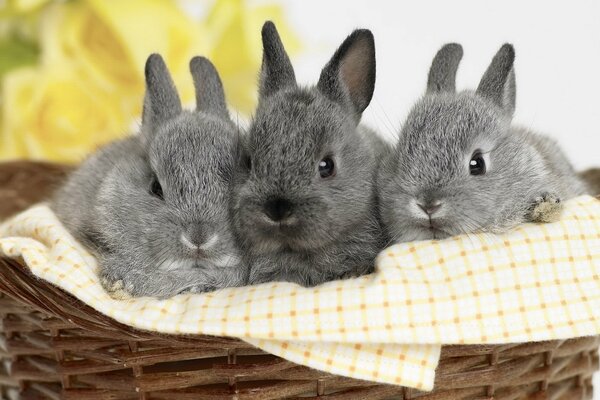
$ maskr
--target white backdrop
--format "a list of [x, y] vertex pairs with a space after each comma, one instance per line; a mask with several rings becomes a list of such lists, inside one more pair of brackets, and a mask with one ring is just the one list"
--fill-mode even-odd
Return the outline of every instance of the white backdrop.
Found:
[[507, 0], [493, 2], [472, 0], [444, 1], [427, 0], [413, 1], [355, 0], [333, 1], [318, 0], [284, 1], [288, 18], [302, 39], [304, 50], [293, 60], [299, 81], [306, 83], [315, 82], [322, 67], [348, 33], [356, 27], [365, 27], [374, 31], [377, 48], [377, 82], [374, 99], [364, 115], [364, 121], [389, 137], [397, 132], [412, 103], [424, 90], [428, 68], [436, 51], [446, 42], [455, 41], [463, 44], [464, 52], [457, 79], [457, 88], [475, 88], [494, 54], [504, 42], [512, 42], [516, 48], [517, 106], [515, 121], [555, 137], [565, 149], [578, 169], [600, 165], [600, 3], [590, 0], [553, 1], [543, 0]]
[[[592, 0], [526, 0], [481, 1], [477, 0], [421, 0], [417, 1], [347, 0], [330, 1], [320, 0], [280, 1], [286, 5], [288, 18], [304, 42], [303, 52], [293, 60], [299, 81], [310, 84], [317, 80], [320, 69], [351, 29], [364, 26], [374, 32], [377, 49], [377, 81], [374, 99], [364, 115], [364, 121], [390, 137], [395, 134], [414, 100], [423, 93], [428, 69], [435, 52], [446, 42], [455, 41], [463, 44], [464, 52], [457, 79], [457, 88], [475, 88], [491, 59], [503, 42], [512, 42], [516, 48], [517, 106], [515, 121], [556, 138], [564, 148], [577, 168], [600, 167], [600, 3]], [[600, 389], [600, 375], [595, 375], [595, 386]], [[595, 399], [600, 400], [600, 390], [596, 390]]]

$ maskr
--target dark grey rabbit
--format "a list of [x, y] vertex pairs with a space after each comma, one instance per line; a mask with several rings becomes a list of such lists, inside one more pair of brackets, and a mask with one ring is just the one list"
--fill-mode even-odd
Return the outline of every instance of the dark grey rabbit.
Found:
[[426, 94], [412, 109], [402, 129], [396, 148], [382, 163], [378, 178], [378, 189], [381, 202], [381, 217], [390, 240], [405, 241], [446, 237], [463, 233], [482, 232], [503, 232], [523, 222], [548, 222], [559, 218], [562, 205], [561, 201], [584, 193], [586, 188], [555, 141], [525, 129], [510, 125], [515, 106], [514, 48], [508, 44], [503, 45], [494, 58], [475, 92], [468, 91], [455, 93], [455, 78], [463, 47], [457, 44], [446, 44], [434, 58], [429, 75]]
[[148, 58], [145, 69], [146, 93], [140, 134], [105, 146], [82, 164], [58, 191], [52, 203], [53, 209], [72, 234], [91, 249], [98, 257], [104, 286], [110, 291], [124, 290], [129, 295], [167, 297], [183, 292], [201, 292], [223, 287], [245, 284], [245, 272], [230, 224], [228, 205], [238, 146], [238, 130], [229, 118], [221, 82], [216, 70], [206, 58], [197, 57], [191, 60], [190, 67], [196, 90], [197, 110], [183, 111], [179, 97], [163, 59], [155, 53]]
[[233, 221], [251, 268], [249, 283], [272, 281], [287, 281], [309, 286], [332, 280], [365, 274], [373, 270], [374, 259], [383, 242], [376, 216], [374, 179], [376, 162], [376, 149], [381, 143], [358, 125], [362, 113], [371, 100], [375, 82], [375, 53], [373, 36], [369, 30], [356, 30], [342, 43], [322, 72], [316, 87], [302, 88], [297, 85], [294, 71], [273, 22], [266, 22], [262, 30], [263, 52], [259, 105], [245, 141], [244, 152], [236, 180], [233, 202]]

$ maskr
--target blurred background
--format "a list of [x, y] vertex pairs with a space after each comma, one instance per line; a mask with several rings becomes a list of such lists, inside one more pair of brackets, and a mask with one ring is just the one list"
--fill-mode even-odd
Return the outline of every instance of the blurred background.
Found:
[[221, 73], [231, 107], [243, 116], [250, 115], [256, 100], [256, 78], [261, 58], [260, 29], [265, 19], [273, 19], [279, 26], [292, 54], [298, 51], [300, 42], [285, 19], [286, 6], [275, 3], [252, 4], [243, 0], [190, 1], [161, 0], [0, 0], [0, 159], [20, 158], [41, 159], [64, 162], [78, 162], [101, 144], [136, 131], [141, 112], [144, 88], [144, 63], [150, 53], [159, 52], [165, 58], [183, 101], [192, 108], [193, 86], [188, 65], [190, 58], [196, 55], [205, 55], [212, 59]]
[[503, 43], [512, 42], [516, 50], [517, 101], [515, 122], [556, 138], [565, 149], [573, 163], [580, 169], [600, 165], [600, 3], [596, 0], [573, 0], [568, 2], [551, 0], [514, 0], [492, 1], [464, 0], [428, 0], [412, 1], [358, 0], [334, 1], [305, 0], [284, 2], [286, 15], [304, 47], [295, 57], [296, 72], [302, 82], [315, 82], [318, 72], [347, 33], [357, 27], [368, 27], [374, 32], [377, 46], [377, 82], [373, 100], [365, 112], [363, 120], [382, 133], [390, 136], [396, 133], [415, 99], [424, 92], [428, 69], [435, 53], [444, 43], [454, 41], [463, 44], [464, 54], [457, 76], [457, 89], [475, 89], [493, 56]]
[[19, 158], [39, 159], [75, 163], [103, 143], [135, 132], [141, 111], [143, 92], [143, 68], [146, 57], [152, 52], [160, 52], [166, 59], [184, 101], [191, 107], [193, 94], [187, 63], [192, 56], [199, 54], [210, 57], [221, 73], [233, 114], [241, 123], [248, 122], [256, 102], [256, 81], [261, 57], [260, 28], [267, 18], [275, 21], [296, 67], [297, 79], [303, 83], [315, 83], [322, 67], [348, 33], [355, 27], [372, 28], [376, 38], [378, 70], [375, 94], [363, 120], [391, 140], [396, 135], [411, 105], [423, 92], [431, 59], [442, 44], [452, 41], [463, 43], [465, 54], [457, 76], [458, 88], [475, 88], [493, 55], [503, 42], [511, 42], [516, 46], [517, 105], [515, 121], [558, 139], [578, 169], [600, 165], [600, 3], [593, 0], [527, 0], [480, 1], [474, 0], [393, 2], [382, 0], [177, 0], [0, 0], [0, 160]]
[[23, 158], [78, 162], [101, 143], [135, 132], [143, 97], [143, 66], [148, 53], [160, 52], [166, 59], [185, 103], [192, 107], [192, 86], [187, 64], [192, 55], [202, 54], [212, 59], [221, 73], [233, 115], [243, 124], [249, 120], [256, 101], [256, 83], [261, 56], [260, 27], [267, 18], [275, 21], [295, 64], [298, 80], [303, 83], [315, 83], [322, 67], [348, 33], [356, 27], [372, 28], [376, 38], [378, 70], [375, 95], [363, 121], [390, 139], [396, 135], [411, 105], [423, 92], [431, 59], [442, 44], [451, 41], [463, 43], [465, 54], [458, 73], [458, 89], [475, 88], [490, 60], [502, 43], [511, 42], [516, 46], [517, 104], [515, 121], [557, 138], [578, 169], [600, 165], [600, 3], [593, 0], [547, 1], [543, 0], [488, 2], [474, 0], [399, 2], [381, 0], [303, 1], [281, 0], [0, 0], [0, 159]]

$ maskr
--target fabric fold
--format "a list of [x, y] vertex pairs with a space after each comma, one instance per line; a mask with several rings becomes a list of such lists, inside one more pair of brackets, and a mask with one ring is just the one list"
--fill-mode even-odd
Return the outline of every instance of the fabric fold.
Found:
[[297, 363], [340, 375], [428, 390], [432, 388], [441, 348], [443, 344], [494, 344], [561, 339], [600, 334], [600, 201], [588, 195], [567, 202], [562, 220], [551, 224], [529, 224], [503, 235], [477, 234], [459, 236], [439, 241], [426, 241], [398, 244], [384, 250], [378, 257], [376, 272], [371, 275], [349, 280], [330, 282], [314, 288], [305, 288], [289, 283], [269, 283], [241, 288], [224, 289], [213, 293], [181, 295], [165, 300], [146, 298], [114, 300], [102, 289], [96, 273], [98, 267], [94, 258], [72, 238], [45, 204], [37, 205], [0, 225], [0, 255], [22, 259], [35, 275], [60, 287], [92, 307], [118, 321], [138, 328], [166, 333], [204, 334], [239, 337], [264, 350]]

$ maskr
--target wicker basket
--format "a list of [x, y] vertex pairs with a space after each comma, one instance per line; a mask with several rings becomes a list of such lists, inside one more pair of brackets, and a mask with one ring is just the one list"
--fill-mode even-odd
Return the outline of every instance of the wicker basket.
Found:
[[[263, 352], [240, 340], [222, 337], [165, 335], [137, 330], [119, 323], [97, 312], [60, 289], [32, 276], [26, 268], [14, 260], [0, 259], [0, 356], [4, 362], [0, 365], [0, 394], [2, 398], [98, 400], [103, 399], [274, 399], [303, 397], [325, 399], [499, 399], [557, 399], [572, 400], [592, 398], [592, 373], [598, 369], [599, 336], [560, 341], [504, 345], [444, 346], [434, 389], [431, 393], [336, 376], [294, 364]], [[64, 169], [42, 164], [13, 163], [0, 166], [0, 219], [44, 198], [50, 189], [64, 174]]]

